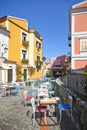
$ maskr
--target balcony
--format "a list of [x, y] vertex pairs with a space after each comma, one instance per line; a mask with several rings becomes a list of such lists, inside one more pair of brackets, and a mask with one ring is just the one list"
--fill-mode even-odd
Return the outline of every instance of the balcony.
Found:
[[29, 41], [22, 41], [22, 43], [24, 47], [28, 48], [29, 44]]
[[22, 63], [28, 64], [29, 60], [27, 59], [22, 59]]
[[36, 60], [35, 63], [36, 67], [41, 67], [42, 63], [42, 61], [38, 60]]

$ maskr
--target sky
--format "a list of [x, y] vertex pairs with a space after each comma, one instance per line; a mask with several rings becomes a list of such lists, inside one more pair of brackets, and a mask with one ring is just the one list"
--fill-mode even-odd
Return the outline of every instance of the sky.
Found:
[[68, 47], [69, 40], [68, 42], [69, 28], [69, 9], [74, 5], [84, 1], [85, 0], [0, 0], [0, 17], [2, 17], [8, 15], [15, 17], [22, 18], [22, 19], [26, 19], [28, 22], [28, 24], [29, 28], [33, 28], [41, 35], [43, 39], [42, 44], [43, 42], [43, 55], [46, 59], [47, 62], [49, 62], [51, 58], [63, 55], [69, 55], [70, 49], [69, 45]]

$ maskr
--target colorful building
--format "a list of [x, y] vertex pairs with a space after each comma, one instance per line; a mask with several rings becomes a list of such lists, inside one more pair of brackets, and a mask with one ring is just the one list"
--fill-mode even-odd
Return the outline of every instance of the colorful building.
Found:
[[[62, 76], [68, 72], [69, 65], [68, 62], [69, 57], [64, 55], [63, 56], [53, 57], [55, 58], [50, 58], [50, 69], [51, 75], [55, 77]], [[67, 72], [66, 73], [66, 71], [67, 71]]]
[[[0, 25], [5, 27], [10, 33], [9, 37], [8, 38], [8, 57], [6, 57], [8, 61], [10, 61], [15, 65], [10, 65], [10, 69], [8, 70], [7, 68], [7, 76], [5, 76], [10, 78], [7, 78], [6, 82], [17, 81], [27, 80], [33, 78], [40, 78], [42, 75], [42, 42], [42, 38], [41, 36], [36, 30], [32, 29], [28, 29], [28, 21], [25, 19], [18, 18], [10, 16], [5, 16], [1, 18], [0, 19]], [[16, 66], [16, 67], [13, 66], [17, 65]]]
[[71, 42], [71, 67], [72, 71], [75, 70], [81, 69], [85, 67], [87, 64], [87, 0], [84, 1], [79, 3], [75, 5], [73, 5], [69, 12], [70, 12], [70, 34], [71, 34], [69, 38], [69, 39]]

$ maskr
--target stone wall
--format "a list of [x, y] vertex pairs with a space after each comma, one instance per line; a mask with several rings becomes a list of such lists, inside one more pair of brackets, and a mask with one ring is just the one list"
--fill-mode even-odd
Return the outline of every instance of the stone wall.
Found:
[[87, 95], [86, 95], [84, 87], [85, 83], [85, 76], [84, 78], [83, 74], [79, 73], [72, 73], [72, 74], [62, 77], [61, 79], [65, 86], [71, 90], [76, 93], [81, 97], [85, 98]]
[[87, 101], [83, 101], [74, 93], [68, 88], [66, 87], [62, 81], [61, 81], [58, 77], [56, 81], [57, 85], [57, 88], [56, 95], [61, 98], [61, 102], [64, 103], [68, 103], [68, 99], [69, 95], [71, 95], [73, 99], [72, 106], [72, 118], [75, 122], [77, 126], [80, 130], [87, 130]]

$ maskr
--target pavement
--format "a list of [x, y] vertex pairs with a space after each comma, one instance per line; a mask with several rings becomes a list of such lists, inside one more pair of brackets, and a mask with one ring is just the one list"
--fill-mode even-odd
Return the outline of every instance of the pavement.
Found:
[[[14, 96], [15, 95], [10, 96], [2, 97], [0, 92], [0, 130], [42, 130], [42, 129], [46, 130], [47, 129], [47, 125], [46, 127], [42, 126], [40, 126], [39, 122], [38, 124], [39, 120], [39, 117], [34, 126], [32, 124], [32, 108], [33, 107], [29, 106], [24, 107], [24, 98], [23, 93], [25, 89], [29, 90], [29, 86], [24, 87], [26, 88], [22, 88], [18, 94]], [[59, 122], [59, 115], [57, 118], [54, 114], [54, 118], [53, 116], [52, 119], [49, 117], [48, 116], [49, 124], [50, 124], [52, 125], [48, 125], [48, 130], [79, 130], [76, 127], [75, 123], [72, 120], [70, 116], [69, 116], [65, 113], [63, 113], [62, 116], [62, 122], [59, 126], [58, 120]], [[51, 109], [53, 108], [50, 108], [50, 114], [48, 115], [51, 115]], [[29, 112], [29, 113], [26, 112], [30, 111]], [[53, 123], [55, 124], [52, 124]]]

